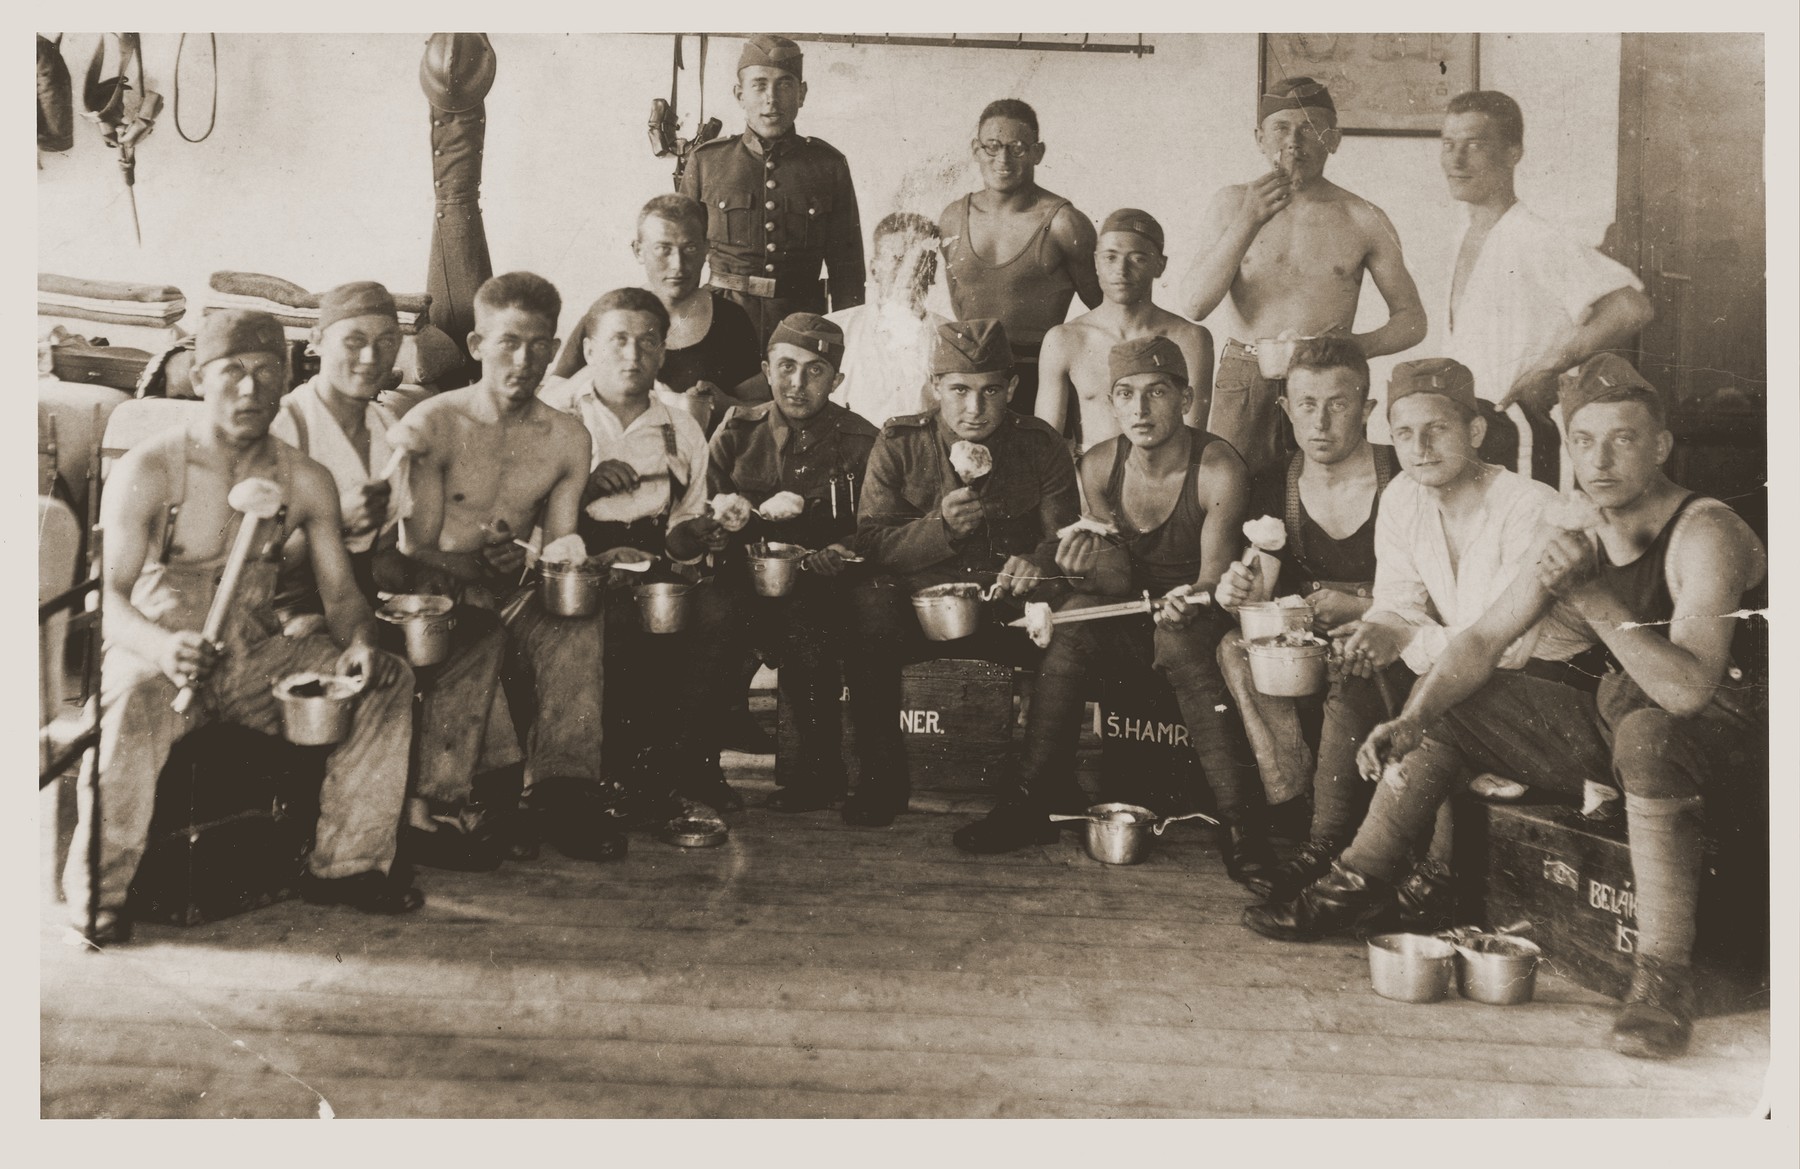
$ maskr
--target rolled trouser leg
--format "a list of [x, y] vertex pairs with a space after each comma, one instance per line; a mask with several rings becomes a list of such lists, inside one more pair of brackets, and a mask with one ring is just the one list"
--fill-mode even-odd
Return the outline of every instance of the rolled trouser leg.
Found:
[[1414, 847], [1428, 838], [1437, 821], [1438, 810], [1467, 769], [1467, 760], [1454, 742], [1429, 732], [1420, 746], [1405, 756], [1399, 772], [1380, 780], [1357, 836], [1340, 858], [1352, 869], [1391, 884], [1400, 881], [1411, 869]]
[[[99, 813], [98, 858], [89, 850], [94, 837], [93, 804], [84, 799], [64, 872], [64, 888], [69, 911], [78, 928], [86, 929], [91, 892], [100, 911], [121, 912], [146, 845], [154, 806], [157, 780], [174, 743], [205, 720], [198, 703], [182, 716], [169, 707], [178, 690], [153, 663], [116, 648], [107, 650], [102, 670], [101, 735], [96, 783]], [[98, 874], [97, 890], [92, 881], [94, 868]]]

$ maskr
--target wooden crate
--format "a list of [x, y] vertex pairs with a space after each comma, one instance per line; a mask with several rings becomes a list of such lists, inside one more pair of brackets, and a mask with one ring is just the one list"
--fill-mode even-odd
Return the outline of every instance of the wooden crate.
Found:
[[1148, 669], [1100, 679], [1096, 731], [1101, 741], [1101, 799], [1139, 804], [1159, 812], [1199, 811], [1215, 814], [1215, 804], [1172, 690], [1160, 674]]
[[[1597, 826], [1582, 819], [1574, 808], [1553, 804], [1487, 805], [1472, 801], [1458, 808], [1456, 866], [1462, 878], [1460, 905], [1496, 925], [1529, 917], [1537, 940], [1557, 972], [1601, 993], [1620, 998], [1629, 984], [1636, 943], [1635, 885], [1623, 825]], [[1733, 817], [1723, 822], [1711, 814], [1702, 879], [1695, 963], [1703, 972], [1703, 993], [1713, 1004], [1752, 998], [1767, 981], [1769, 954], [1769, 879], [1766, 815], [1758, 829], [1753, 818]]]
[[[937, 659], [906, 666], [902, 672], [901, 731], [908, 773], [914, 792], [969, 793], [992, 791], [1010, 782], [1015, 772], [1013, 733], [1015, 722], [1014, 667], [981, 660]], [[800, 753], [790, 705], [783, 694], [777, 702], [776, 782], [790, 783]], [[841, 703], [843, 757], [847, 776], [854, 784], [858, 769], [847, 703]]]

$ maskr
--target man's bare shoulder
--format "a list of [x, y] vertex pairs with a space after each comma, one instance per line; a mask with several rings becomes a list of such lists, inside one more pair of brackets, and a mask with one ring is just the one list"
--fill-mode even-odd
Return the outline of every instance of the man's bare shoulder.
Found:
[[1209, 331], [1203, 326], [1169, 310], [1164, 309], [1159, 306], [1152, 306], [1154, 310], [1151, 322], [1156, 332], [1180, 343], [1185, 340], [1198, 342], [1210, 337]]
[[[108, 475], [109, 494], [130, 495], [159, 491], [172, 479], [171, 472], [186, 455], [187, 431], [178, 427], [156, 435], [134, 447], [119, 459]], [[119, 490], [127, 485], [128, 490]]]

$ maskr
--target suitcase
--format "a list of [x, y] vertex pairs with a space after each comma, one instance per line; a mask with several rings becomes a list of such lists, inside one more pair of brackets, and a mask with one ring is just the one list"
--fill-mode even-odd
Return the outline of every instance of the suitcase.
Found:
[[160, 777], [147, 848], [130, 889], [130, 915], [136, 920], [189, 926], [239, 914], [292, 896], [317, 818], [317, 799], [329, 748], [302, 748], [241, 727], [215, 723], [195, 731], [176, 744]]

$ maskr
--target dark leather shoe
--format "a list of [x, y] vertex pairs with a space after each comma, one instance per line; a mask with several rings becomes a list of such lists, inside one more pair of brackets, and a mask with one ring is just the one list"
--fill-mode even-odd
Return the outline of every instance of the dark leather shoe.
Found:
[[343, 905], [371, 914], [396, 915], [415, 911], [424, 904], [424, 896], [405, 879], [392, 875], [369, 871], [342, 878], [321, 878], [310, 873], [302, 874], [297, 886], [303, 899], [309, 904], [330, 906]]
[[1235, 823], [1227, 822], [1228, 836], [1223, 849], [1223, 860], [1230, 879], [1255, 889], [1251, 882], [1265, 882], [1277, 863], [1261, 824], [1246, 818]]
[[1245, 885], [1268, 902], [1283, 902], [1291, 900], [1303, 889], [1328, 871], [1332, 862], [1344, 846], [1336, 840], [1323, 840], [1304, 843], [1291, 859], [1272, 868], [1265, 874], [1246, 880]]
[[1641, 954], [1637, 958], [1631, 985], [1610, 1033], [1611, 1046], [1616, 1052], [1639, 1059], [1670, 1059], [1684, 1054], [1690, 1045], [1693, 1017], [1696, 1011], [1696, 994], [1690, 968], [1665, 963]]
[[1454, 922], [1455, 902], [1451, 871], [1440, 862], [1429, 860], [1420, 863], [1395, 889], [1395, 902], [1399, 912], [1399, 927], [1408, 932], [1432, 933], [1449, 928]]
[[887, 827], [908, 809], [910, 790], [886, 791], [859, 787], [845, 802], [842, 812], [842, 819], [848, 826]]
[[962, 827], [953, 834], [953, 844], [962, 851], [975, 854], [998, 854], [1033, 846], [1055, 843], [1060, 837], [1059, 825], [1047, 819], [1046, 813], [1030, 810], [1018, 804], [1001, 804], [985, 817]]
[[778, 788], [761, 804], [764, 809], [778, 813], [791, 814], [807, 813], [831, 807], [839, 798], [837, 794], [814, 790], [791, 788]]
[[401, 827], [398, 852], [414, 865], [451, 871], [488, 872], [497, 869], [504, 859], [501, 847], [490, 832], [475, 834], [466, 833], [447, 827], [426, 831], [409, 825]]
[[1325, 876], [1309, 885], [1290, 901], [1250, 907], [1242, 915], [1242, 923], [1260, 934], [1283, 941], [1311, 941], [1333, 933], [1349, 931], [1385, 912], [1390, 904], [1391, 891], [1387, 883], [1367, 876], [1343, 864], [1342, 860], [1334, 860]]

